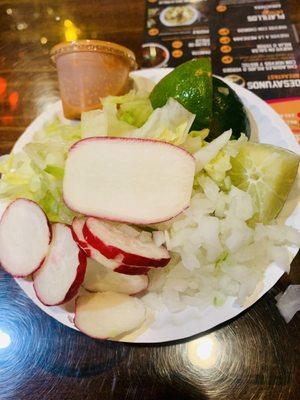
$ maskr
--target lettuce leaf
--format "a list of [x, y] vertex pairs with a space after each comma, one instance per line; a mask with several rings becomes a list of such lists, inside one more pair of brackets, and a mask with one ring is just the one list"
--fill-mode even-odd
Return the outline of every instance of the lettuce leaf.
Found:
[[37, 202], [43, 209], [51, 222], [59, 222], [70, 223], [75, 215], [72, 211], [67, 208], [62, 197], [62, 186], [65, 162], [68, 150], [74, 142], [78, 141], [81, 137], [80, 125], [73, 126], [63, 124], [58, 118], [53, 121], [42, 129], [34, 134], [32, 141], [24, 146], [23, 150], [0, 158], [0, 171], [2, 175], [0, 182], [0, 197], [2, 200], [9, 201], [19, 197], [27, 198]]

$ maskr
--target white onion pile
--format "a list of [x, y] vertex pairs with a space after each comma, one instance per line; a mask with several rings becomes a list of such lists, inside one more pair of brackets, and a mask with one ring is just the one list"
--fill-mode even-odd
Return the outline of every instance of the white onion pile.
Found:
[[196, 307], [200, 310], [204, 310], [209, 305], [221, 306], [229, 296], [237, 297], [238, 302], [241, 306], [254, 291], [258, 283], [263, 279], [264, 273], [269, 264], [274, 261], [285, 271], [289, 271], [291, 258], [285, 245], [291, 245], [300, 246], [300, 234], [293, 228], [283, 225], [267, 225], [257, 224], [254, 228], [250, 228], [245, 222], [253, 216], [253, 210], [251, 198], [248, 194], [232, 186], [228, 193], [221, 191], [216, 183], [206, 175], [202, 174], [198, 181], [204, 193], [198, 192], [192, 197], [191, 206], [180, 216], [175, 219], [168, 230], [155, 232], [154, 239], [158, 245], [165, 243], [172, 255], [172, 261], [165, 269], [150, 271], [150, 284], [148, 292], [143, 298], [144, 302], [153, 309], [158, 309], [163, 302], [171, 312], [181, 311], [188, 305]]

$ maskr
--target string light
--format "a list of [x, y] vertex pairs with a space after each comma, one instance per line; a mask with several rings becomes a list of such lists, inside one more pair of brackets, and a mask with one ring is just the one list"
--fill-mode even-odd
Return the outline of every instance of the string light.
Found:
[[72, 41], [77, 40], [78, 36], [78, 35], [80, 32], [80, 31], [76, 26], [70, 19], [66, 19], [65, 21], [64, 19], [64, 32], [66, 41]]

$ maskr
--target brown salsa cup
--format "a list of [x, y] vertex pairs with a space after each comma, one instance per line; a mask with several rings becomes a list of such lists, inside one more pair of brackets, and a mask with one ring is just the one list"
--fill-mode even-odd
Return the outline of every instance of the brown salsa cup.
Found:
[[117, 44], [104, 41], [92, 40], [77, 40], [79, 41], [67, 42], [58, 44], [51, 49], [51, 59], [57, 67], [60, 91], [63, 107], [65, 117], [71, 119], [80, 119], [81, 112], [99, 108], [101, 107], [100, 98], [109, 95], [120, 95], [126, 93], [130, 88], [131, 82], [129, 76], [130, 71], [136, 69], [136, 62], [134, 53], [125, 47]]

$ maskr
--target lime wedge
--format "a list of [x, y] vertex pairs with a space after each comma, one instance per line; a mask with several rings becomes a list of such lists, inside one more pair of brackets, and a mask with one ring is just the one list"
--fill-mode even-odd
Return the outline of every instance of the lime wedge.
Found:
[[244, 191], [248, 192], [252, 198], [255, 212], [251, 222], [258, 222], [267, 223], [274, 219], [280, 212], [288, 196], [296, 177], [300, 158], [297, 154], [287, 150], [267, 144], [253, 143], [248, 142], [241, 146], [240, 151], [236, 157], [231, 159], [232, 168], [229, 172], [233, 185]]

